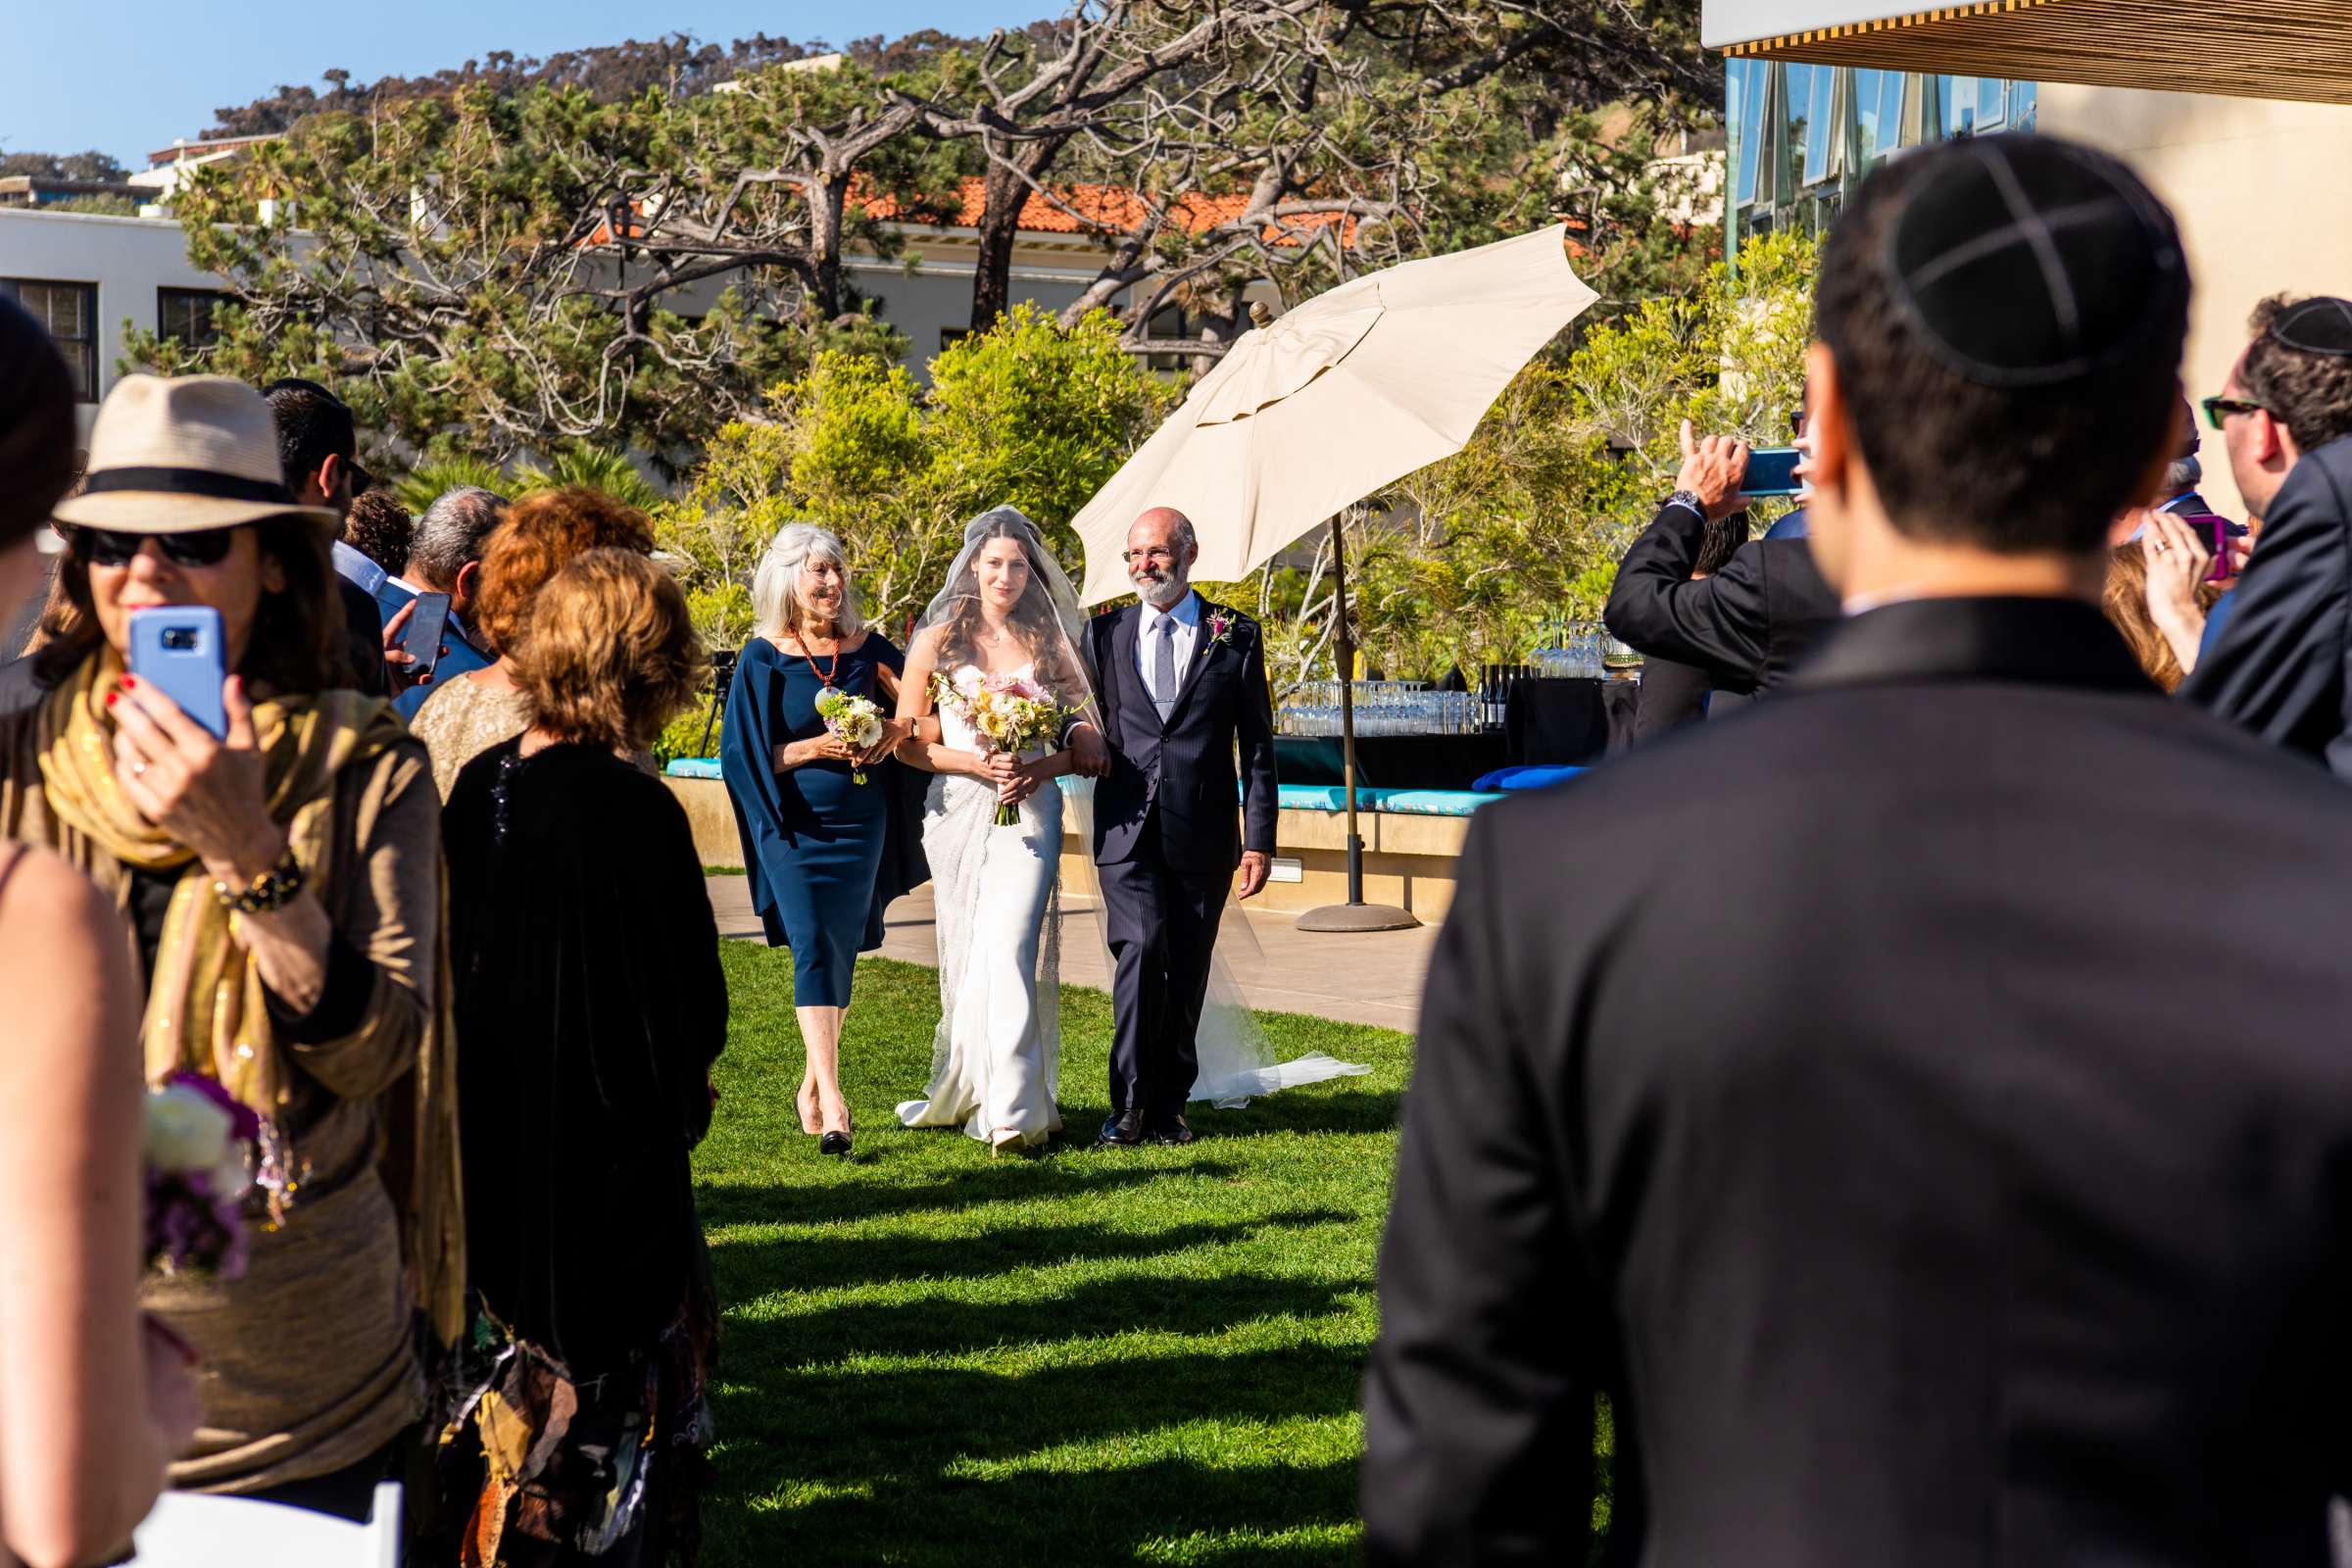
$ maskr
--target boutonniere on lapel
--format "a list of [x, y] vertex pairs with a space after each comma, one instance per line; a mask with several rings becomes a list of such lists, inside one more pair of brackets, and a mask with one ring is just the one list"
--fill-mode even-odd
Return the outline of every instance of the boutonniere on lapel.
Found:
[[1209, 644], [1213, 647], [1228, 644], [1239, 621], [1234, 613], [1221, 608], [1210, 609], [1206, 617]]

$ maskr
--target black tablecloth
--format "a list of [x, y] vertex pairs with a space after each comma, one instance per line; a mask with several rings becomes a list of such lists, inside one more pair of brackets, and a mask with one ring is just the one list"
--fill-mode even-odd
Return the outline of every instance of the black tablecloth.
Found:
[[[1359, 736], [1356, 745], [1359, 788], [1467, 790], [1477, 778], [1506, 764], [1505, 739], [1500, 733], [1471, 735]], [[1283, 784], [1338, 785], [1344, 782], [1342, 741], [1338, 736], [1319, 737], [1277, 736], [1276, 743], [1278, 776]]]
[[1510, 765], [1586, 765], [1626, 749], [1633, 741], [1640, 689], [1638, 681], [1606, 681], [1594, 678], [1528, 678], [1511, 686], [1505, 720], [1507, 760]]
[[[1512, 688], [1502, 731], [1468, 735], [1358, 736], [1358, 785], [1367, 788], [1465, 790], [1486, 774], [1508, 765], [1585, 765], [1626, 749], [1634, 738], [1640, 688], [1637, 682], [1575, 678], [1523, 679]], [[1338, 737], [1276, 737], [1278, 776], [1286, 784], [1336, 785], [1343, 783], [1342, 740]]]

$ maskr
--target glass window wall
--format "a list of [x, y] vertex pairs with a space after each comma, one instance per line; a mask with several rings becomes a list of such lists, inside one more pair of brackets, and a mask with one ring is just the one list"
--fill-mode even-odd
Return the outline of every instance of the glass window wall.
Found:
[[1903, 147], [1956, 136], [2034, 128], [2036, 106], [2035, 84], [1991, 77], [1925, 75], [1893, 72], [1742, 60], [1728, 64], [1726, 108], [1734, 194], [1727, 213], [1727, 242], [1733, 256], [1744, 238], [1791, 226], [1817, 231], [1833, 219], [1854, 182]]

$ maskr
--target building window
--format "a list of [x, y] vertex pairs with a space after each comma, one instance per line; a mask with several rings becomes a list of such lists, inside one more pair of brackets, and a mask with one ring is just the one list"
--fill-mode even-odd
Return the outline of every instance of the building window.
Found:
[[1807, 128], [1802, 169], [1802, 183], [1811, 186], [1842, 172], [1838, 154], [1842, 128], [1835, 107], [1838, 71], [1827, 67], [1813, 67], [1804, 111], [1804, 122]]
[[[1195, 337], [1197, 325], [1180, 306], [1169, 303], [1156, 311], [1147, 323], [1145, 335], [1152, 340], [1183, 340]], [[1183, 370], [1193, 357], [1183, 352], [1161, 352], [1146, 355], [1146, 368], [1155, 371], [1171, 372]]]
[[1730, 200], [1726, 203], [1727, 242], [1732, 258], [1748, 239], [1786, 229], [1817, 233], [1831, 224], [1858, 180], [1900, 149], [1952, 137], [2034, 126], [2037, 105], [2036, 84], [1994, 77], [1946, 76], [1738, 59], [1728, 63], [1726, 89]]
[[208, 348], [220, 338], [215, 312], [229, 297], [220, 291], [169, 288], [158, 290], [159, 335], [192, 349]]
[[1873, 168], [1900, 145], [1905, 80], [1904, 73], [1858, 69], [1855, 74], [1858, 143], [1865, 165]]
[[46, 328], [73, 374], [77, 399], [88, 404], [97, 402], [96, 289], [93, 284], [0, 277], [0, 297], [15, 301]]
[[1728, 105], [1737, 161], [1735, 206], [1744, 207], [1756, 201], [1760, 159], [1764, 137], [1763, 112], [1770, 67], [1762, 61], [1741, 60], [1732, 63]]

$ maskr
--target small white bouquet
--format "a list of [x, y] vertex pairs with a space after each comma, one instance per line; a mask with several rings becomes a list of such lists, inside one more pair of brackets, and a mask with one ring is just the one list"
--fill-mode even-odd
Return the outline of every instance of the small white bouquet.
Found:
[[[869, 699], [829, 688], [819, 694], [814, 706], [828, 732], [858, 750], [869, 749], [881, 739], [884, 720], [879, 707]], [[867, 774], [861, 765], [853, 768], [853, 782], [861, 785], [867, 782]]]

